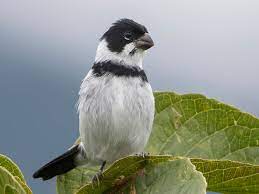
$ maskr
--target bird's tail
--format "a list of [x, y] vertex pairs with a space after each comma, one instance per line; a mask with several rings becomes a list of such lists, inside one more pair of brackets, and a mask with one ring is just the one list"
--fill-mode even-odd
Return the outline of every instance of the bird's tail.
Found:
[[79, 144], [74, 146], [66, 152], [60, 156], [48, 163], [42, 167], [37, 171], [33, 174], [33, 178], [42, 178], [43, 180], [47, 180], [53, 178], [54, 176], [63, 174], [73, 169], [77, 166], [77, 159], [79, 158], [83, 158], [80, 156], [84, 156], [83, 150], [81, 146], [83, 145]]

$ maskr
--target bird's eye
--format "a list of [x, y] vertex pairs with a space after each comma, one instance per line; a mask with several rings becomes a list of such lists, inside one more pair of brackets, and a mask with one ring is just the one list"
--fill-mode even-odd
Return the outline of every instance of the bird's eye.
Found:
[[131, 41], [133, 36], [131, 32], [125, 32], [123, 36], [124, 36], [124, 39], [128, 41], [129, 41], [130, 39]]

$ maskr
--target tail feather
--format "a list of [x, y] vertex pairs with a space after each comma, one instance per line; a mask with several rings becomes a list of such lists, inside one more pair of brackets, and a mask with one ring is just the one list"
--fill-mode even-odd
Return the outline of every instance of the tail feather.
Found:
[[73, 147], [65, 153], [48, 163], [42, 167], [37, 171], [33, 174], [33, 178], [42, 178], [43, 180], [47, 180], [53, 178], [54, 176], [63, 174], [71, 170], [77, 166], [75, 162], [75, 159], [78, 154], [80, 154], [81, 148], [80, 150], [80, 145], [77, 145]]

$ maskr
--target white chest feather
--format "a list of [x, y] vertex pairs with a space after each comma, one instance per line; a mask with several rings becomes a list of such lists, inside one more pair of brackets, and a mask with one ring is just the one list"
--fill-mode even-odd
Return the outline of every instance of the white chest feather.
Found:
[[92, 162], [106, 161], [111, 162], [121, 157], [131, 154], [142, 152], [151, 132], [154, 114], [154, 99], [151, 87], [148, 83], [143, 81], [137, 77], [133, 78], [119, 77], [108, 75], [96, 78], [90, 72], [83, 82], [80, 89], [79, 108], [78, 106], [79, 113], [80, 127], [79, 125], [81, 139], [86, 151], [87, 158]]

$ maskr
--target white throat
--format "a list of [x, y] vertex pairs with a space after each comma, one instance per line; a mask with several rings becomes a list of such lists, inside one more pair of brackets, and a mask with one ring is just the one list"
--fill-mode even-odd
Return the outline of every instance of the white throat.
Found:
[[134, 43], [129, 43], [131, 44], [126, 45], [121, 53], [111, 52], [108, 47], [107, 44], [108, 44], [106, 40], [104, 38], [99, 44], [97, 48], [95, 60], [95, 63], [107, 61], [112, 61], [126, 65], [137, 66], [141, 68], [142, 68], [142, 65], [145, 52], [144, 50], [136, 50], [136, 51], [132, 56], [130, 53], [135, 47]]

